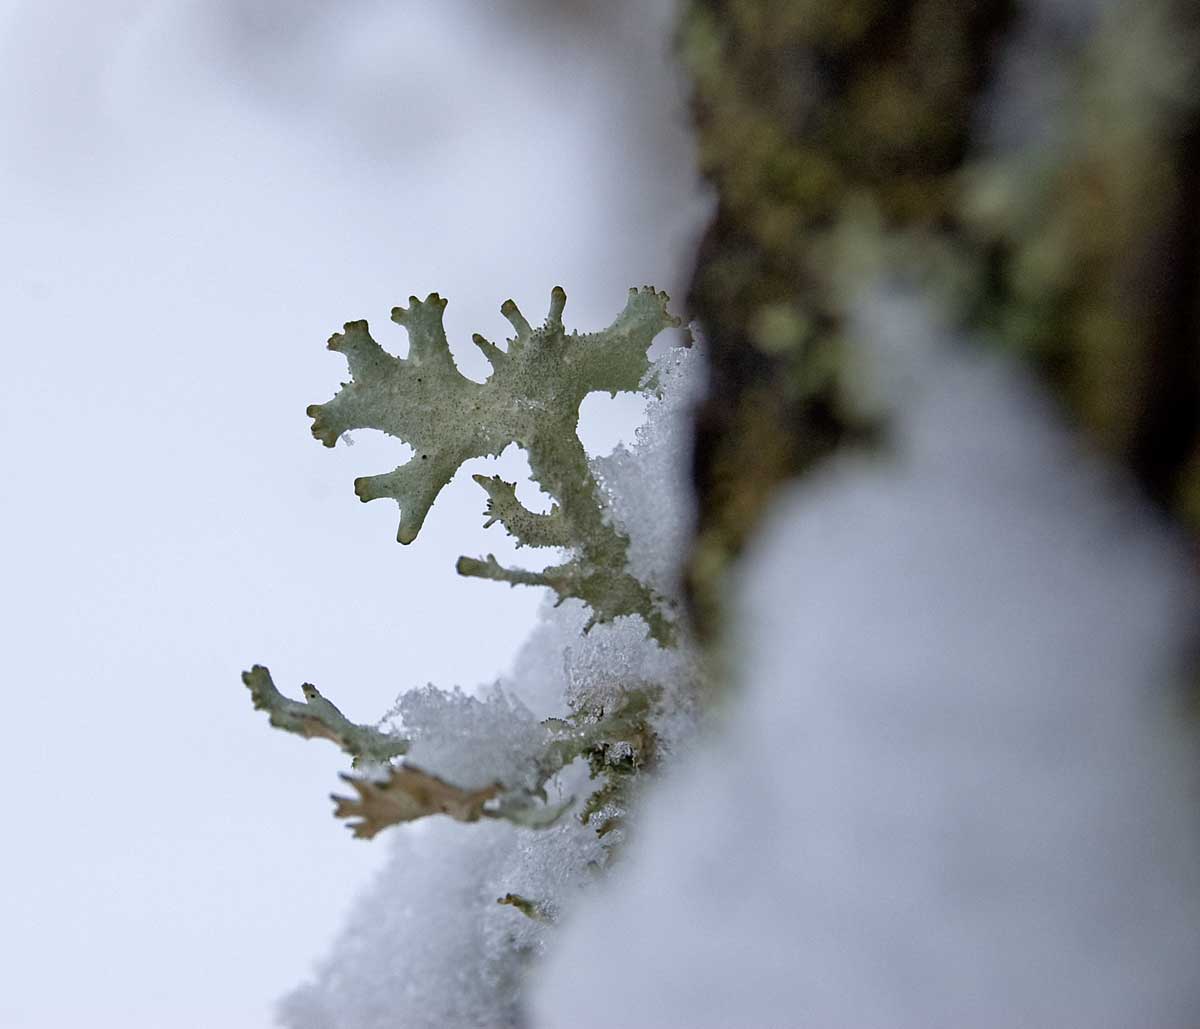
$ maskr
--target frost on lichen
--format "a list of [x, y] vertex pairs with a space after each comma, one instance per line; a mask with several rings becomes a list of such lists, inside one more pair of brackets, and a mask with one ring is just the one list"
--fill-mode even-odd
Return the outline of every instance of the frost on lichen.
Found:
[[[441, 813], [463, 823], [498, 818], [527, 828], [542, 829], [555, 824], [574, 803], [574, 796], [550, 801], [546, 786], [575, 759], [586, 759], [592, 778], [604, 781], [586, 802], [580, 819], [586, 824], [597, 811], [607, 814], [596, 830], [601, 837], [617, 825], [633, 775], [653, 760], [656, 735], [649, 722], [661, 690], [653, 686], [623, 687], [587, 703], [573, 702], [570, 716], [537, 721], [529, 710], [497, 687], [483, 700], [429, 686], [404, 693], [393, 712], [408, 730], [403, 734], [352, 723], [311, 684], [304, 684], [305, 703], [289, 699], [277, 690], [266, 667], [256, 666], [242, 675], [257, 708], [267, 710], [273, 726], [304, 737], [330, 739], [351, 755], [366, 774], [343, 777], [357, 796], [333, 796], [336, 817], [345, 819], [355, 837], [370, 839], [386, 827]], [[403, 764], [393, 764], [392, 759], [405, 756]]]
[[542, 829], [555, 824], [574, 803], [574, 797], [551, 801], [546, 790], [551, 781], [578, 758], [586, 760], [592, 778], [604, 781], [585, 804], [580, 819], [586, 824], [599, 811], [607, 816], [596, 827], [602, 837], [618, 824], [632, 777], [653, 760], [656, 735], [649, 723], [661, 690], [651, 686], [622, 688], [587, 705], [577, 703], [568, 718], [539, 721], [497, 687], [485, 701], [429, 686], [403, 694], [396, 709], [412, 739], [405, 764], [389, 767], [379, 777], [342, 776], [356, 791], [357, 797], [334, 796], [336, 817], [345, 818], [356, 837], [370, 838], [386, 827], [434, 814], [445, 814], [461, 822], [502, 819], [527, 828]]
[[327, 404], [309, 406], [313, 435], [331, 448], [347, 430], [376, 428], [412, 446], [413, 458], [390, 472], [356, 479], [355, 492], [364, 501], [387, 497], [400, 505], [399, 542], [414, 541], [437, 495], [466, 460], [497, 455], [514, 442], [527, 452], [533, 477], [555, 502], [548, 513], [531, 512], [517, 498], [514, 485], [495, 477], [475, 476], [487, 494], [487, 524], [499, 521], [520, 545], [563, 548], [569, 553], [566, 561], [539, 571], [503, 567], [493, 558], [460, 558], [457, 569], [463, 575], [552, 588], [561, 600], [578, 597], [592, 609], [589, 626], [627, 615], [640, 615], [655, 640], [668, 645], [676, 636], [665, 598], [628, 571], [628, 537], [604, 517], [603, 499], [576, 431], [580, 404], [589, 393], [641, 390], [650, 367], [646, 353], [656, 334], [679, 323], [667, 310], [667, 295], [648, 288], [630, 290], [625, 308], [605, 331], [590, 334], [568, 333], [561, 322], [566, 293], [555, 287], [544, 326], [534, 329], [510, 299], [500, 310], [516, 331], [505, 350], [476, 334], [472, 339], [493, 366], [489, 379], [479, 384], [459, 373], [450, 352], [442, 321], [446, 301], [436, 294], [393, 309], [392, 320], [405, 327], [411, 340], [407, 359], [390, 355], [371, 337], [366, 321], [349, 322], [327, 345], [347, 358], [352, 377]]

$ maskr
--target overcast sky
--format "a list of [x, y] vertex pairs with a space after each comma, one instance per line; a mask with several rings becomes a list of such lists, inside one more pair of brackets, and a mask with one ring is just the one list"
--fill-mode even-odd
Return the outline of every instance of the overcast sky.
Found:
[[[0, 3], [0, 297], [5, 325], [0, 426], [7, 444], [0, 483], [6, 742], [0, 753], [7, 803], [0, 898], [0, 1024], [7, 1026], [266, 1026], [275, 998], [305, 976], [383, 855], [333, 821], [327, 796], [345, 764], [332, 746], [271, 731], [238, 680], [241, 669], [264, 662], [286, 693], [311, 679], [354, 720], [373, 721], [410, 685], [478, 685], [504, 670], [531, 623], [540, 595], [454, 576], [458, 553], [509, 553], [498, 527], [483, 533], [479, 489], [462, 473], [437, 503], [416, 545], [395, 544], [396, 506], [356, 501], [352, 477], [388, 470], [405, 456], [400, 444], [356, 433], [354, 446], [325, 450], [310, 437], [304, 406], [330, 398], [347, 371], [323, 343], [347, 319], [367, 317], [384, 345], [405, 345], [387, 313], [411, 293], [448, 296], [447, 327], [465, 373], [482, 377], [483, 360], [464, 348], [472, 331], [503, 338], [499, 304], [510, 295], [536, 323], [555, 283], [567, 288], [569, 325], [597, 329], [618, 313], [629, 285], [651, 283], [678, 291], [702, 216], [679, 97], [666, 58], [669, 2], [635, 4], [637, 23], [574, 16], [535, 0], [482, 4], [293, 0], [10, 0]], [[598, 450], [628, 431], [637, 405], [589, 402], [589, 441]], [[518, 476], [523, 460], [507, 454], [500, 470]]]

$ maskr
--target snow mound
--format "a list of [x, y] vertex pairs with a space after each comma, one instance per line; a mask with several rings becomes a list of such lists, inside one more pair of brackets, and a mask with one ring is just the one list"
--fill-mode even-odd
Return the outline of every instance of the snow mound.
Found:
[[740, 690], [724, 724], [647, 799], [628, 859], [570, 923], [540, 972], [533, 1022], [541, 1027], [680, 1026], [1184, 1026], [1200, 1017], [1200, 831], [1195, 730], [1183, 710], [1198, 600], [1189, 552], [1116, 475], [1082, 453], [1027, 382], [995, 356], [939, 330], [917, 299], [890, 294], [865, 308], [856, 337], [869, 341], [894, 410], [889, 453], [844, 455], [782, 496], [741, 573], [731, 634]]

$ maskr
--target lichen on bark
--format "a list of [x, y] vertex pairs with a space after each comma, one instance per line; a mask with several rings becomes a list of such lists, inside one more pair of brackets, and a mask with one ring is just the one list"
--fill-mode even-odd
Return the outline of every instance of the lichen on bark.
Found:
[[1196, 533], [1200, 533], [1200, 7], [1183, 0], [1112, 4], [1099, 13], [1086, 43], [1064, 54], [1066, 86], [1049, 136], [1008, 152], [986, 154], [967, 178], [963, 218], [992, 273], [981, 313], [983, 322], [1008, 346], [1031, 362], [1093, 444], [1129, 467], [1149, 495]]
[[724, 570], [740, 551], [778, 482], [803, 472], [842, 444], [872, 437], [879, 428], [855, 406], [852, 366], [847, 362], [845, 278], [868, 284], [842, 261], [845, 240], [858, 232], [881, 257], [874, 263], [954, 299], [948, 311], [979, 337], [1022, 355], [1059, 397], [1065, 414], [1098, 447], [1128, 466], [1150, 497], [1200, 533], [1200, 8], [1188, 0], [1081, 5], [1083, 46], [1059, 42], [1063, 83], [1051, 139], [1032, 138], [989, 151], [986, 119], [997, 103], [1003, 51], [1034, 12], [1009, 0], [859, 0], [833, 5], [810, 0], [691, 0], [684, 9], [678, 47], [691, 79], [701, 169], [717, 191], [718, 209], [699, 250], [687, 303], [707, 336], [711, 387], [699, 414], [694, 473], [702, 514], [688, 569], [692, 607], [706, 636], [719, 626]]
[[688, 573], [691, 602], [701, 633], [711, 634], [718, 626], [724, 569], [740, 551], [779, 481], [800, 473], [847, 441], [870, 437], [875, 427], [857, 408], [844, 359], [846, 323], [833, 254], [847, 223], [865, 211], [887, 231], [941, 232], [954, 220], [954, 177], [967, 151], [969, 115], [990, 74], [992, 44], [1012, 15], [1013, 0], [903, 0], [893, 3], [863, 0], [832, 4], [809, 0], [693, 0], [684, 9], [678, 47], [692, 82], [700, 168], [717, 191], [718, 209], [699, 250], [687, 303], [706, 334], [712, 386], [699, 414], [694, 473], [702, 513]]

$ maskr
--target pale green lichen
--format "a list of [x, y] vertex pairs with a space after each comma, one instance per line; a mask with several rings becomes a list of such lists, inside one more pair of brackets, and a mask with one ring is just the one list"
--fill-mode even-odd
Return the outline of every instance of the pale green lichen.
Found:
[[275, 686], [267, 667], [256, 665], [242, 675], [243, 681], [251, 693], [255, 709], [268, 711], [271, 726], [307, 738], [322, 738], [329, 739], [354, 758], [355, 765], [365, 762], [385, 763], [406, 753], [409, 748], [409, 741], [398, 736], [372, 727], [351, 722], [309, 682], [302, 685], [305, 701], [297, 701], [285, 696]]
[[[574, 596], [592, 608], [588, 626], [628, 615], [639, 615], [658, 644], [671, 645], [676, 633], [667, 601], [628, 570], [628, 537], [606, 515], [603, 499], [577, 431], [580, 404], [588, 393], [653, 389], [646, 351], [659, 331], [679, 324], [667, 311], [668, 296], [649, 287], [630, 290], [624, 310], [606, 330], [592, 334], [567, 333], [561, 320], [566, 293], [555, 287], [545, 325], [534, 330], [510, 300], [500, 309], [516, 331], [505, 350], [476, 335], [473, 339], [492, 365], [490, 378], [478, 384], [457, 371], [441, 322], [446, 302], [436, 294], [393, 310], [392, 318], [407, 329], [411, 343], [406, 359], [389, 354], [370, 336], [366, 321], [350, 322], [328, 344], [347, 359], [352, 377], [328, 403], [309, 407], [313, 434], [329, 447], [354, 428], [376, 428], [412, 446], [413, 457], [390, 473], [356, 479], [355, 490], [363, 501], [388, 496], [400, 504], [399, 542], [414, 541], [436, 497], [465, 461], [498, 453], [514, 442], [527, 451], [533, 477], [555, 501], [545, 514], [530, 510], [517, 498], [516, 485], [495, 476], [474, 476], [487, 495], [486, 526], [499, 521], [521, 546], [554, 547], [567, 551], [566, 561], [539, 571], [502, 567], [494, 558], [458, 560], [460, 574], [552, 588], [561, 600]], [[266, 668], [256, 666], [242, 676], [258, 708], [269, 711], [271, 724], [300, 736], [328, 738], [352, 755], [362, 775], [345, 778], [357, 795], [335, 798], [337, 817], [348, 818], [355, 836], [370, 838], [387, 826], [438, 813], [466, 822], [500, 818], [531, 829], [553, 825], [575, 801], [550, 802], [546, 788], [551, 779], [580, 757], [604, 784], [585, 805], [583, 821], [603, 810], [606, 833], [624, 811], [629, 778], [653, 758], [655, 735], [648, 722], [659, 690], [652, 686], [618, 689], [608, 703], [579, 706], [566, 718], [535, 723], [517, 765], [490, 782], [459, 785], [411, 763], [393, 763], [410, 750], [411, 739], [351, 722], [310, 684], [304, 684], [305, 702], [285, 698], [275, 687]]]
[[413, 542], [438, 494], [466, 460], [497, 455], [514, 442], [527, 452], [533, 477], [556, 503], [548, 514], [532, 513], [517, 499], [514, 486], [497, 478], [475, 477], [488, 494], [487, 524], [498, 521], [523, 545], [568, 549], [569, 560], [540, 572], [502, 567], [494, 558], [459, 560], [459, 574], [552, 588], [562, 600], [574, 596], [592, 608], [590, 625], [638, 614], [659, 643], [671, 643], [675, 633], [666, 601], [627, 570], [627, 536], [604, 518], [602, 499], [577, 432], [580, 402], [591, 392], [636, 391], [643, 388], [650, 366], [645, 353], [658, 332], [679, 324], [667, 311], [667, 296], [650, 288], [631, 289], [624, 310], [607, 329], [593, 334], [568, 333], [561, 322], [566, 293], [555, 287], [544, 326], [534, 329], [510, 299], [500, 309], [516, 331], [505, 350], [477, 335], [472, 338], [493, 366], [489, 379], [479, 384], [460, 374], [451, 355], [442, 322], [446, 301], [436, 294], [393, 310], [392, 319], [406, 328], [411, 342], [407, 359], [388, 354], [370, 335], [366, 321], [351, 322], [329, 340], [329, 348], [346, 356], [352, 377], [328, 403], [309, 407], [314, 436], [332, 448], [343, 433], [356, 428], [376, 428], [412, 446], [413, 458], [389, 473], [356, 479], [355, 491], [363, 501], [389, 497], [400, 505], [399, 542]]
[[354, 836], [369, 839], [386, 827], [434, 814], [444, 814], [463, 822], [498, 818], [526, 828], [541, 829], [554, 825], [575, 802], [574, 796], [551, 804], [545, 786], [566, 767], [580, 757], [587, 761], [593, 778], [604, 778], [604, 785], [587, 800], [580, 818], [584, 823], [601, 811], [606, 817], [597, 830], [601, 837], [614, 828], [627, 805], [627, 791], [635, 773], [653, 762], [656, 737], [649, 721], [661, 691], [651, 685], [617, 690], [608, 702], [578, 705], [567, 718], [548, 718], [536, 728], [542, 739], [533, 741], [522, 783], [495, 781], [480, 787], [463, 787], [408, 763], [392, 764], [410, 750], [411, 741], [397, 734], [351, 722], [309, 682], [302, 686], [306, 701], [289, 699], [276, 688], [267, 668], [256, 665], [242, 676], [257, 709], [266, 710], [273, 726], [305, 738], [327, 738], [354, 757], [354, 764], [367, 774], [342, 777], [357, 792], [355, 797], [334, 796], [336, 817], [347, 819]]

